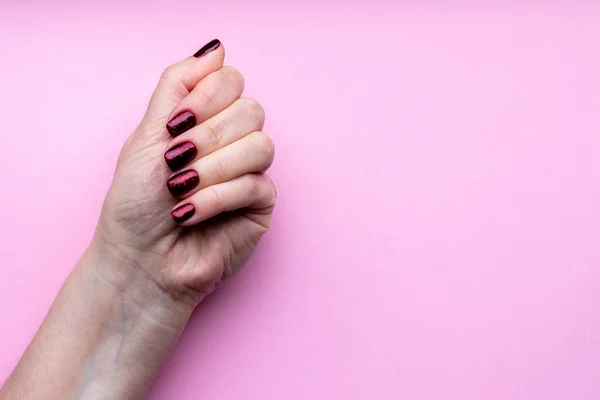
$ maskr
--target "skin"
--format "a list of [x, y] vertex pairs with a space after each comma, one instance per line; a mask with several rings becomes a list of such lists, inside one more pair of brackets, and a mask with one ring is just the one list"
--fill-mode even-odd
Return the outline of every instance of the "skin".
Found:
[[[142, 121], [123, 146], [92, 242], [67, 279], [42, 325], [17, 366], [0, 391], [0, 399], [138, 399], [144, 397], [160, 366], [176, 343], [196, 305], [223, 281], [240, 269], [252, 254], [261, 237], [268, 229], [276, 197], [275, 187], [265, 172], [273, 162], [274, 150], [272, 141], [261, 131], [264, 121], [264, 111], [256, 100], [240, 97], [243, 90], [243, 77], [236, 69], [223, 65], [224, 49], [223, 45], [201, 58], [189, 57], [167, 68], [162, 75]], [[162, 155], [167, 149], [189, 139], [198, 149], [197, 158], [181, 170], [194, 168], [200, 177], [200, 185], [179, 199], [174, 199], [166, 187], [166, 182], [174, 173], [166, 165]], [[191, 110], [197, 118], [197, 125], [176, 138], [170, 137], [164, 128], [170, 119], [184, 110]], [[178, 225], [170, 216], [172, 208], [191, 202], [197, 211], [190, 219]]]

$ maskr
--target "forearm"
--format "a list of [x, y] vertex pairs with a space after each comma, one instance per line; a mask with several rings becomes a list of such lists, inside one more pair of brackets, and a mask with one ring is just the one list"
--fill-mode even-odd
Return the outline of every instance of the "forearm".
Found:
[[[136, 270], [127, 265], [113, 265], [116, 261], [105, 258], [95, 249], [90, 249], [83, 257], [74, 269], [63, 286], [48, 315], [20, 362], [0, 392], [0, 399], [79, 398], [135, 399], [143, 397], [162, 363], [178, 339], [191, 313], [193, 306], [176, 301], [149, 280], [135, 276]], [[129, 277], [118, 282], [106, 276], [105, 271], [131, 271], [124, 275], [119, 273], [112, 275]]]

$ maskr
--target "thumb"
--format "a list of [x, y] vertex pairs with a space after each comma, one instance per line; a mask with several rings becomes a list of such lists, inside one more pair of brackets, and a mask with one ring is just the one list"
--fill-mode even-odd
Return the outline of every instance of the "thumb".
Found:
[[192, 56], [186, 58], [166, 68], [162, 74], [150, 100], [148, 108], [144, 117], [144, 121], [149, 128], [148, 132], [164, 138], [168, 138], [165, 127], [170, 114], [183, 98], [187, 96], [190, 92], [203, 78], [220, 69], [223, 65], [225, 53], [224, 47], [219, 40], [215, 39], [205, 45]]

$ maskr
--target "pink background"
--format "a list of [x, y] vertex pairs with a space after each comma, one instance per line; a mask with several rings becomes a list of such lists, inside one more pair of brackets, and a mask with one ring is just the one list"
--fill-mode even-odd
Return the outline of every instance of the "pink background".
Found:
[[9, 374], [40, 323], [64, 279], [90, 240], [120, 146], [139, 120], [161, 70], [217, 36], [226, 44], [227, 63], [240, 68], [247, 80], [246, 94], [260, 99], [267, 111], [266, 131], [273, 136], [278, 151], [272, 173], [281, 193], [272, 230], [247, 268], [199, 308], [150, 394], [150, 399], [599, 399], [600, 391], [600, 7], [582, 2], [477, 5], [467, 2], [391, 3], [331, 2], [320, 3], [230, 2], [65, 2], [3, 1], [0, 5], [0, 179], [0, 380]]

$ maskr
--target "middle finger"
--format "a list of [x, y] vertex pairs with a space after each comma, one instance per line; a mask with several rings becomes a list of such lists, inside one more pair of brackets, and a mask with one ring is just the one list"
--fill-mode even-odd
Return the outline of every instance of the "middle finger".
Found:
[[262, 132], [257, 131], [243, 137], [235, 142], [204, 157], [199, 159], [190, 165], [190, 168], [172, 175], [167, 182], [167, 186], [173, 197], [184, 198], [206, 187], [231, 180], [243, 175], [250, 173], [264, 172], [272, 163], [274, 156], [274, 145], [270, 138]]
[[171, 141], [164, 155], [165, 161], [172, 171], [178, 170], [190, 163], [232, 143], [246, 135], [252, 132], [261, 130], [264, 123], [264, 111], [260, 104], [254, 99], [242, 97], [238, 99], [226, 109], [203, 123], [189, 130]]

